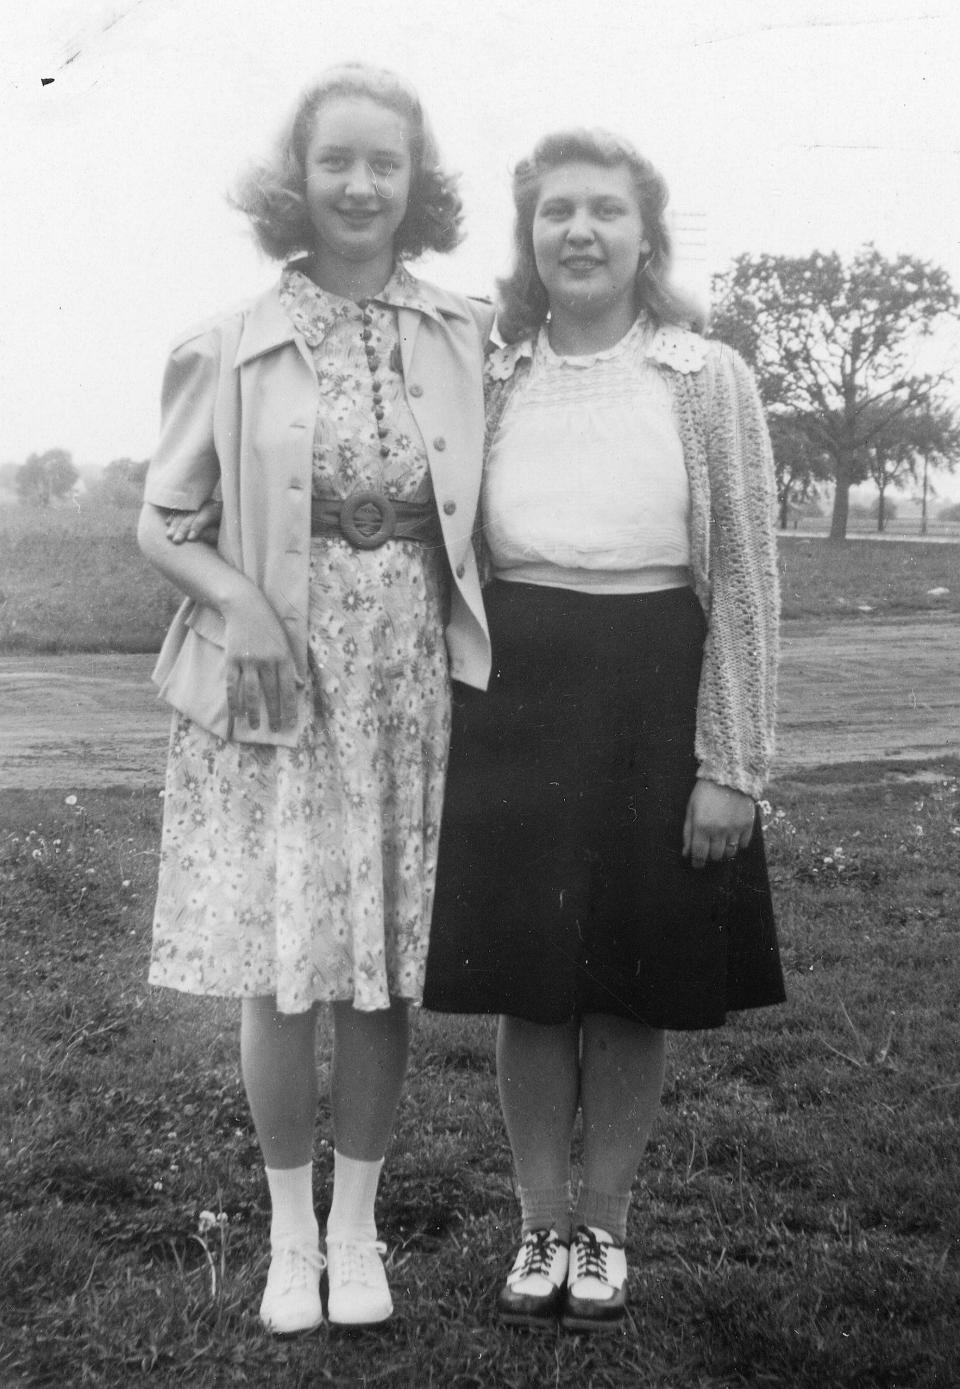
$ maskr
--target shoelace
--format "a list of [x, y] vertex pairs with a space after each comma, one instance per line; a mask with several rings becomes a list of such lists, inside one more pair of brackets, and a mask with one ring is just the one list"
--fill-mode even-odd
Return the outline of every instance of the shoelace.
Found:
[[318, 1250], [296, 1246], [291, 1246], [279, 1250], [273, 1257], [273, 1263], [279, 1265], [276, 1277], [283, 1293], [318, 1280], [326, 1261]]
[[595, 1278], [603, 1282], [607, 1281], [606, 1257], [607, 1245], [601, 1243], [589, 1227], [579, 1227], [574, 1244], [574, 1254], [576, 1265], [574, 1282], [589, 1278]]
[[548, 1274], [555, 1253], [559, 1246], [558, 1236], [551, 1230], [539, 1229], [528, 1233], [524, 1238], [522, 1246], [525, 1261], [516, 1274], [517, 1280], [532, 1276]]
[[382, 1280], [383, 1273], [380, 1256], [386, 1253], [386, 1244], [380, 1241], [365, 1243], [346, 1241], [335, 1241], [338, 1250], [337, 1269], [338, 1279], [343, 1283], [357, 1283], [368, 1286], [377, 1286]]

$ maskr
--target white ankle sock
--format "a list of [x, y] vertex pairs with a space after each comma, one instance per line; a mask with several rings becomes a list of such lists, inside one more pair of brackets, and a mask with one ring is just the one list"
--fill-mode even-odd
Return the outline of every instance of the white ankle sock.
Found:
[[377, 1240], [377, 1230], [374, 1213], [377, 1190], [383, 1159], [368, 1161], [350, 1158], [334, 1151], [334, 1182], [332, 1202], [327, 1222], [327, 1239]]
[[319, 1231], [313, 1204], [312, 1179], [312, 1162], [299, 1167], [289, 1169], [265, 1168], [271, 1200], [271, 1245], [275, 1247], [292, 1244], [319, 1244]]

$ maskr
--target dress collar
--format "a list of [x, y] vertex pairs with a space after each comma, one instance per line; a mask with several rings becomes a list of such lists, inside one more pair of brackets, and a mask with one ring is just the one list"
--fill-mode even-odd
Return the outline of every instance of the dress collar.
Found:
[[[357, 302], [321, 289], [305, 272], [302, 262], [293, 262], [284, 268], [281, 279], [280, 297], [295, 327], [311, 348], [316, 348], [337, 324], [362, 317], [362, 307]], [[384, 286], [377, 294], [370, 296], [369, 302], [396, 309], [407, 309], [442, 322], [443, 316], [439, 307], [425, 294], [421, 285], [402, 264], [398, 263]]]

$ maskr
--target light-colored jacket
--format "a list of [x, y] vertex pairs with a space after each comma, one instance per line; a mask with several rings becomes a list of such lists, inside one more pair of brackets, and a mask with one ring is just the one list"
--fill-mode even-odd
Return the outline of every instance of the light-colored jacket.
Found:
[[[195, 510], [220, 486], [223, 504], [217, 550], [263, 592], [286, 629], [298, 674], [306, 679], [312, 454], [319, 390], [310, 349], [294, 328], [274, 287], [246, 306], [215, 319], [176, 341], [163, 378], [161, 438], [148, 470], [144, 500], [162, 509]], [[471, 537], [481, 478], [483, 426], [482, 362], [492, 309], [421, 281], [415, 282], [429, 311], [400, 307], [397, 313], [406, 396], [425, 446], [451, 577], [450, 614], [446, 634], [452, 676], [470, 685], [486, 689], [490, 670], [490, 645]], [[211, 605], [185, 600], [162, 646], [153, 677], [163, 698], [205, 728], [240, 741], [294, 745], [301, 727], [271, 732], [264, 709], [257, 730], [240, 721], [229, 729], [226, 693], [223, 617]]]
[[[779, 610], [779, 581], [774, 521], [776, 493], [772, 454], [765, 418], [752, 373], [737, 353], [727, 346], [674, 326], [663, 326], [654, 334], [646, 355], [662, 372], [671, 390], [690, 491], [690, 550], [693, 585], [708, 621], [697, 707], [696, 752], [699, 776], [759, 797], [768, 775], [774, 739]], [[493, 350], [487, 361], [487, 445], [491, 443], [510, 395], [529, 369], [533, 346], [526, 341]]]

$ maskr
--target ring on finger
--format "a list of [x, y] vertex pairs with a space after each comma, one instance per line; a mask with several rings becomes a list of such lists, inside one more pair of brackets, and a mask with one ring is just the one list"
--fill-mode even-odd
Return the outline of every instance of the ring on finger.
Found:
[[725, 846], [724, 851], [724, 856], [730, 858], [734, 857], [736, 854], [739, 846], [737, 841], [728, 841]]

